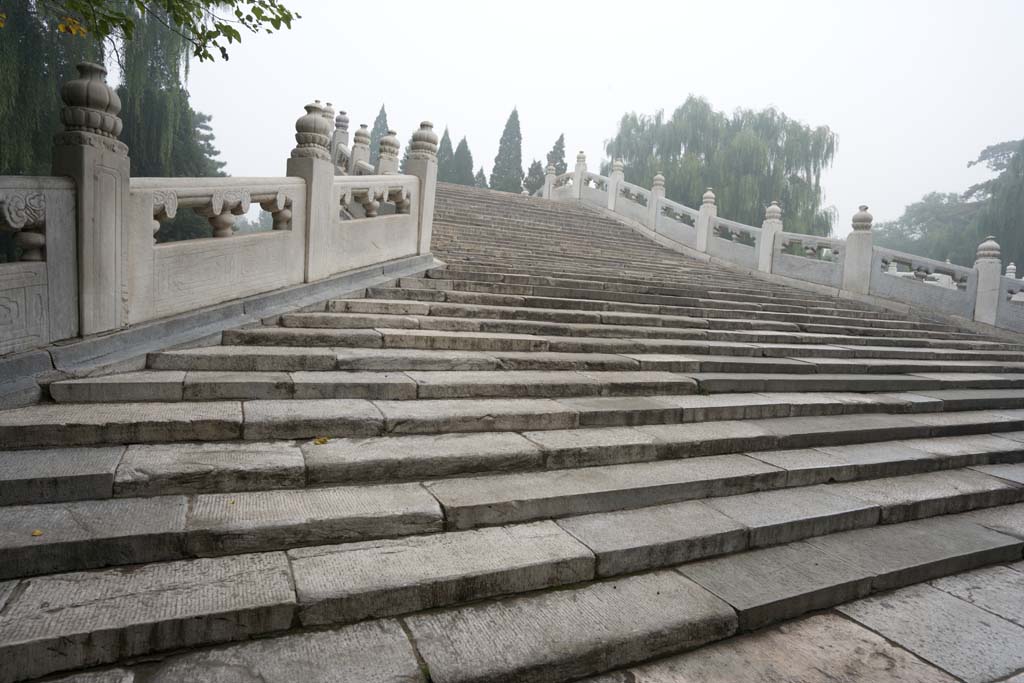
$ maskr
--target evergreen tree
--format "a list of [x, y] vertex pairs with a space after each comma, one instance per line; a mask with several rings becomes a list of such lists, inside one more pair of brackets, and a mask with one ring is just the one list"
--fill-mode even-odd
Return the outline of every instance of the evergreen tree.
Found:
[[519, 119], [517, 110], [513, 109], [507, 121], [499, 144], [499, 148], [490, 178], [490, 188], [497, 190], [516, 193], [521, 193], [524, 174], [522, 168], [522, 142]]
[[441, 182], [455, 182], [454, 177], [454, 153], [448, 129], [446, 127], [439, 144], [437, 157], [438, 163], [438, 180]]
[[473, 158], [468, 146], [467, 140], [464, 136], [455, 149], [453, 163], [453, 175], [452, 182], [464, 185], [471, 186], [474, 184], [473, 163]]
[[379, 159], [380, 151], [380, 141], [382, 137], [386, 135], [389, 128], [388, 126], [387, 117], [384, 105], [382, 104], [381, 108], [374, 122], [370, 136], [370, 158], [369, 163], [375, 167]]
[[530, 166], [525, 180], [522, 184], [531, 196], [543, 187], [545, 180], [545, 171], [539, 160], [533, 160]]
[[411, 135], [408, 142], [405, 146], [402, 157], [400, 161], [400, 172], [404, 174], [408, 174], [408, 165], [410, 158], [410, 152], [413, 139]]
[[547, 165], [555, 165], [555, 174], [560, 175], [567, 172], [567, 164], [565, 158], [565, 147], [564, 134], [560, 134], [553, 147], [547, 155]]
[[487, 179], [482, 166], [481, 166], [474, 177], [473, 185], [478, 188], [484, 189], [488, 189]]

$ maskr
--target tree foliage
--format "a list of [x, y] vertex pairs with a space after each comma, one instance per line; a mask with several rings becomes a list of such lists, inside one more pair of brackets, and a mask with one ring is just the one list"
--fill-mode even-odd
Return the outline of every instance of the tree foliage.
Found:
[[524, 188], [532, 195], [544, 186], [545, 178], [545, 169], [538, 160], [533, 160], [529, 168], [525, 179], [523, 183]]
[[446, 127], [441, 138], [438, 148], [437, 158], [438, 166], [438, 180], [441, 182], [454, 182], [454, 152], [448, 128]]
[[565, 158], [565, 146], [564, 133], [560, 135], [547, 155], [547, 165], [554, 165], [556, 175], [560, 175], [566, 173], [568, 167]]
[[464, 136], [456, 147], [453, 160], [453, 167], [452, 182], [459, 184], [470, 186], [474, 185], [473, 162], [472, 154], [469, 149], [466, 137]]
[[487, 179], [482, 165], [478, 170], [474, 177], [474, 181], [473, 185], [478, 188], [487, 189], [488, 187]]
[[380, 141], [387, 133], [389, 129], [385, 107], [382, 103], [381, 109], [375, 119], [370, 135], [370, 158], [369, 163], [375, 167], [379, 159], [380, 153]]
[[758, 226], [764, 218], [764, 208], [773, 200], [781, 201], [786, 230], [823, 235], [831, 234], [833, 220], [831, 212], [823, 208], [821, 173], [832, 164], [837, 148], [837, 136], [826, 126], [810, 127], [772, 108], [762, 110], [738, 109], [730, 115], [713, 109], [705, 99], [691, 96], [667, 119], [661, 110], [653, 116], [630, 113], [623, 116], [614, 137], [605, 144], [609, 158], [624, 158], [627, 180], [647, 186], [658, 172], [666, 176], [666, 196], [691, 206], [698, 206], [705, 188], [713, 187], [718, 200], [720, 215]]
[[524, 174], [522, 168], [522, 141], [519, 118], [517, 110], [513, 109], [505, 125], [490, 178], [490, 188], [507, 192], [521, 193]]

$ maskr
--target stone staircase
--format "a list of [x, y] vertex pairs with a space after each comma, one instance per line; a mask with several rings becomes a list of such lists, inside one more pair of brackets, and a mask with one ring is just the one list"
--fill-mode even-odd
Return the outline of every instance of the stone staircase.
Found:
[[151, 353], [145, 370], [54, 382], [48, 403], [0, 413], [0, 683], [86, 669], [69, 681], [102, 681], [573, 681], [656, 659], [869, 595], [995, 563], [1020, 562], [1024, 545], [1024, 344], [985, 338], [944, 320], [904, 316], [797, 290], [666, 251], [613, 220], [566, 204], [441, 184], [435, 213], [434, 252], [448, 265], [253, 327], [224, 331], [220, 345]]

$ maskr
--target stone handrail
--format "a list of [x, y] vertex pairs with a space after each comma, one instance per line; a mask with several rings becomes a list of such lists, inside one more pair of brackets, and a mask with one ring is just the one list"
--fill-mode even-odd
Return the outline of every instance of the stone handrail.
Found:
[[[100, 65], [79, 65], [78, 87], [64, 88], [65, 128], [55, 139], [53, 178], [0, 177], [0, 231], [13, 232], [18, 261], [0, 264], [0, 354], [34, 349], [58, 341], [116, 331], [144, 322], [206, 309], [223, 303], [301, 285], [308, 286], [370, 266], [429, 254], [437, 169], [437, 137], [427, 121], [412, 135], [406, 174], [398, 174], [400, 145], [394, 130], [382, 138], [380, 158], [375, 166], [369, 165], [369, 131], [362, 125], [348, 146], [347, 115], [317, 101], [308, 105], [294, 127], [295, 144], [282, 177], [130, 178], [129, 148], [117, 139], [121, 129], [118, 98], [87, 95], [110, 91]], [[154, 237], [160, 226], [183, 211], [192, 211], [209, 222], [213, 237], [157, 244]], [[272, 215], [271, 231], [235, 233], [236, 221], [256, 206]]]
[[783, 232], [782, 209], [776, 201], [768, 207], [760, 228], [718, 216], [716, 197], [709, 187], [698, 210], [665, 198], [665, 180], [660, 174], [655, 176], [650, 190], [625, 181], [623, 161], [615, 159], [609, 176], [597, 176], [587, 171], [585, 154], [578, 153], [574, 171], [558, 176], [550, 165], [539, 195], [550, 199], [579, 202], [613, 214], [665, 246], [699, 257], [737, 266], [797, 285], [804, 283], [825, 288], [828, 293], [877, 303], [894, 302], [904, 305], [903, 310], [929, 310], [1024, 333], [1024, 282], [1016, 279], [1016, 267], [1011, 263], [1003, 277], [998, 244], [990, 237], [979, 246], [974, 267], [965, 267], [872, 246], [871, 217], [865, 205], [853, 216], [853, 231], [846, 240]]

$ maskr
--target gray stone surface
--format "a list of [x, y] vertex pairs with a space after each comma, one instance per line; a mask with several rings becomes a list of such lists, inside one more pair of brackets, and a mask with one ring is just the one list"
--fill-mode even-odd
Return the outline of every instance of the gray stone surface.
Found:
[[982, 527], [958, 516], [948, 516], [852, 531], [810, 539], [805, 542], [862, 569], [874, 576], [872, 584], [874, 590], [886, 590], [976, 568], [988, 564], [1019, 559], [1024, 545], [1020, 540]]
[[927, 585], [919, 585], [842, 606], [839, 611], [877, 632], [889, 640], [970, 683], [985, 683], [1008, 676], [1024, 668], [1024, 629], [1000, 618], [950, 594]]
[[736, 615], [725, 603], [675, 572], [664, 571], [593, 584], [582, 588], [549, 592], [406, 618], [415, 644], [436, 683], [552, 683], [596, 673], [642, 660], [693, 648], [731, 635], [736, 629]]
[[248, 401], [243, 404], [245, 417], [244, 436], [245, 440], [265, 440], [287, 438], [310, 438], [324, 436], [373, 436], [381, 433], [383, 422], [380, 412], [368, 401], [355, 399]]
[[92, 402], [179, 401], [183, 398], [182, 386], [186, 374], [180, 371], [144, 371], [53, 382], [49, 387], [51, 397], [57, 402], [66, 403]]
[[872, 584], [870, 571], [847, 562], [806, 542], [796, 542], [776, 547], [751, 551], [682, 565], [678, 570], [730, 604], [738, 612], [740, 629], [752, 630], [815, 610], [833, 606], [869, 594]]
[[[797, 449], [832, 444], [838, 438], [844, 443], [851, 444], [870, 441], [915, 438], [929, 435], [928, 427], [910, 422], [911, 416], [901, 416], [897, 418], [891, 416], [865, 414], [863, 415], [844, 415], [842, 420], [822, 420], [816, 417], [799, 417], [784, 421], [757, 420], [757, 424], [778, 437], [778, 449]], [[916, 415], [912, 417], [915, 421], [920, 417]]]
[[179, 495], [153, 498], [113, 499], [94, 501], [77, 501], [44, 505], [13, 506], [0, 508], [0, 579], [113, 565], [176, 559], [183, 557], [182, 540], [187, 506], [185, 498]]
[[214, 442], [129, 446], [117, 469], [114, 490], [115, 496], [144, 496], [180, 493], [206, 493], [304, 487], [306, 478], [302, 453], [293, 442]]
[[1016, 504], [976, 511], [964, 514], [962, 517], [990, 529], [1019, 538], [1024, 540], [1024, 504]]
[[909, 447], [927, 452], [950, 463], [950, 466], [964, 466], [989, 462], [993, 456], [1003, 455], [1010, 457], [1024, 453], [1024, 445], [1001, 434], [978, 434], [974, 435], [942, 437], [904, 441], [903, 444]]
[[860, 500], [881, 507], [881, 523], [895, 523], [926, 517], [967, 511], [973, 509], [1020, 502], [1024, 496], [1024, 489], [991, 476], [967, 469], [962, 469], [837, 484], [829, 489], [845, 497]]
[[607, 427], [603, 428], [582, 428], [570, 430], [527, 431], [522, 435], [542, 449], [547, 469], [556, 469], [650, 461], [658, 458], [659, 452], [656, 438], [631, 427]]
[[239, 346], [226, 345], [192, 349], [166, 351], [148, 354], [149, 368], [161, 370], [221, 371], [232, 372], [323, 370], [334, 370], [337, 364], [337, 351], [326, 348], [306, 348]]
[[666, 566], [717, 555], [745, 550], [748, 543], [748, 532], [744, 526], [709, 507], [705, 501], [690, 501], [615, 512], [601, 513], [558, 519], [557, 523], [594, 552], [597, 557], [597, 575], [607, 577], [640, 570]]
[[109, 498], [112, 494], [115, 471], [125, 450], [123, 446], [93, 448], [57, 448], [41, 450], [0, 451], [0, 506], [36, 503], [46, 503], [84, 499]]
[[300, 617], [304, 625], [338, 623], [411, 612], [505, 594], [512, 594], [591, 580], [594, 575], [594, 555], [551, 521], [531, 524], [294, 550], [289, 552], [300, 606]]
[[931, 585], [1018, 625], [1024, 627], [1024, 572], [1005, 566], [992, 566], [931, 581]]
[[284, 553], [160, 563], [137, 567], [43, 577], [30, 581], [0, 615], [0, 658], [6, 665], [0, 668], [0, 681], [8, 683], [57, 671], [99, 665], [134, 656], [170, 649], [237, 640], [290, 627], [295, 607], [295, 598]]
[[396, 481], [447, 476], [478, 472], [510, 471], [542, 468], [544, 459], [536, 445], [517, 434], [508, 432], [485, 432], [481, 433], [436, 434], [352, 439], [332, 439], [323, 444], [313, 441], [302, 444], [310, 484]]
[[788, 489], [709, 499], [705, 504], [742, 524], [749, 529], [749, 546], [754, 548], [786, 543], [814, 536], [871, 526], [879, 521], [879, 510], [875, 505], [844, 496], [828, 487], [816, 487]]
[[201, 681], [205, 683], [240, 683], [254, 681], [267, 683], [425, 683], [425, 678], [417, 663], [413, 649], [397, 621], [383, 620], [353, 625], [331, 631], [290, 635], [172, 657], [152, 667], [146, 679], [149, 683], [179, 683], [183, 681]]
[[294, 391], [291, 376], [284, 372], [250, 372], [228, 371], [221, 372], [201, 371], [190, 371], [184, 374], [183, 395], [184, 400], [277, 399], [293, 398]]
[[659, 452], [665, 457], [691, 457], [740, 452], [748, 450], [757, 451], [772, 448], [776, 443], [776, 436], [769, 433], [761, 426], [744, 421], [729, 421], [716, 422], [688, 422], [683, 424], [650, 425], [638, 427], [638, 431], [654, 439], [659, 446]]
[[440, 531], [442, 527], [441, 512], [435, 500], [418, 484], [248, 492], [200, 495], [193, 499], [187, 523], [187, 545], [189, 552], [201, 556], [344, 542]]
[[339, 372], [296, 372], [291, 375], [294, 385], [294, 398], [302, 399], [356, 398], [393, 400], [408, 400], [417, 398], [417, 385], [406, 373], [396, 372]]
[[54, 683], [134, 683], [135, 679], [134, 673], [125, 669], [108, 669], [108, 670], [78, 674], [57, 679]]
[[783, 486], [785, 472], [740, 455], [725, 455], [683, 460], [517, 474], [451, 479], [425, 483], [426, 487], [444, 506], [447, 528], [458, 529], [536, 519], [634, 508], [711, 496], [741, 493]]
[[955, 679], [867, 629], [835, 614], [825, 613], [797, 620], [707, 646], [694, 651], [630, 669], [626, 672], [587, 680], [590, 683], [757, 683], [957, 683]]
[[1024, 463], [1015, 463], [1011, 464], [999, 464], [978, 466], [971, 468], [974, 470], [1019, 486], [1024, 486]]
[[886, 442], [879, 444], [860, 444], [842, 446], [755, 452], [750, 453], [751, 457], [788, 471], [788, 485], [801, 486], [866, 478], [904, 475], [932, 469], [933, 464], [928, 456], [922, 452], [898, 446], [890, 447], [894, 442]]
[[569, 429], [577, 426], [577, 415], [575, 411], [549, 399], [482, 399], [469, 401], [458, 400], [375, 401], [374, 405], [384, 416], [386, 433], [400, 434], [479, 431], [517, 431], [543, 429]]

